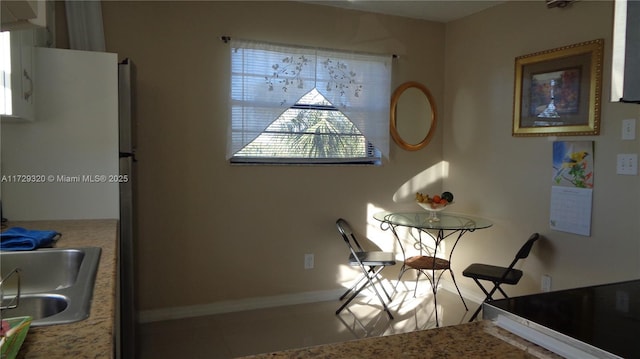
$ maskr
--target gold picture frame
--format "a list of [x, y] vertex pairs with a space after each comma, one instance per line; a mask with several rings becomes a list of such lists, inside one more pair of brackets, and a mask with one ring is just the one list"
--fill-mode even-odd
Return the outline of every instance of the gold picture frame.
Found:
[[602, 83], [603, 39], [590, 41], [517, 57], [515, 61], [515, 82], [514, 97], [513, 136], [541, 136], [550, 135], [559, 136], [598, 135], [600, 130], [600, 110]]

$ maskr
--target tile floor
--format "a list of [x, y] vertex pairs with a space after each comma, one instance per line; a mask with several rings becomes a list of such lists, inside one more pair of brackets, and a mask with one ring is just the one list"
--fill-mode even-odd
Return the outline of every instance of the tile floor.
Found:
[[[340, 305], [338, 300], [229, 313], [144, 324], [140, 327], [139, 358], [232, 358], [261, 353], [352, 340], [366, 337], [396, 334], [436, 327], [433, 297], [426, 283], [420, 285], [417, 296], [411, 291], [404, 289], [396, 293], [390, 306], [394, 319], [390, 321], [377, 299], [366, 294], [359, 296], [339, 315], [333, 314]], [[468, 313], [457, 294], [440, 288], [438, 292], [438, 316], [441, 326], [455, 325], [468, 321], [478, 304], [467, 299]]]

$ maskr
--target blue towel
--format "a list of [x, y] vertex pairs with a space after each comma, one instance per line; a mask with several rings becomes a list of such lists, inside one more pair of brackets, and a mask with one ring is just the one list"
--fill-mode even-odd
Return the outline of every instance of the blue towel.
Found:
[[61, 234], [55, 231], [47, 230], [29, 230], [19, 227], [12, 227], [1, 233], [0, 244], [0, 250], [13, 251], [20, 251], [33, 250], [42, 247], [50, 247]]

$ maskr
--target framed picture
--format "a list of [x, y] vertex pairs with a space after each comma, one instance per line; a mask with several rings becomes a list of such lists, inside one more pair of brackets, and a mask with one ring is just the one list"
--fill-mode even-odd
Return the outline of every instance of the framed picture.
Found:
[[578, 135], [599, 135], [600, 105], [602, 81], [603, 39], [591, 41], [517, 57], [515, 61], [515, 75], [513, 136]]

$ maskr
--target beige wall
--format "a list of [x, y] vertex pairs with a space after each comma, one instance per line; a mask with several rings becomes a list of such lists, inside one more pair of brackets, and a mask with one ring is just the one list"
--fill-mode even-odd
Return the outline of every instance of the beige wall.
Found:
[[[431, 88], [440, 108], [444, 107], [444, 24], [354, 12], [293, 2], [107, 2], [103, 6], [107, 50], [132, 59], [137, 64], [137, 105], [139, 152], [139, 231], [138, 258], [140, 309], [147, 310], [197, 305], [240, 299], [336, 289], [351, 273], [344, 268], [346, 249], [335, 228], [335, 220], [342, 215], [360, 232], [379, 232], [369, 205], [384, 209], [417, 208], [410, 200], [408, 204], [394, 203], [392, 197], [403, 183], [442, 159], [442, 126], [428, 147], [418, 152], [406, 152], [391, 144], [391, 158], [380, 167], [231, 166], [225, 159], [229, 81], [229, 46], [218, 39], [222, 35], [240, 38], [401, 55], [394, 65], [393, 86], [413, 79]], [[303, 270], [304, 253], [315, 253], [315, 270]], [[392, 249], [394, 244], [390, 233], [377, 233], [382, 245]], [[430, 187], [434, 192], [440, 190], [441, 182], [437, 179]]]
[[[549, 215], [551, 140], [547, 138], [515, 138], [511, 136], [514, 57], [525, 54], [597, 38], [605, 38], [605, 51], [603, 99], [609, 98], [612, 6], [610, 2], [581, 1], [566, 9], [549, 10], [539, 1], [508, 3], [447, 25], [290, 2], [103, 2], [107, 50], [132, 59], [138, 66], [137, 111], [139, 122], [139, 271], [140, 309], [148, 311], [220, 302], [335, 289], [352, 274], [343, 265], [345, 251], [334, 227], [335, 218], [345, 216], [359, 232], [370, 235], [382, 249], [395, 249], [389, 233], [381, 232], [370, 215], [377, 210], [418, 209], [410, 200], [394, 202], [393, 196], [406, 182], [410, 191], [438, 192], [445, 188], [456, 194], [456, 211], [479, 214], [495, 221], [495, 227], [469, 234], [457, 248], [456, 274], [472, 261], [507, 263], [530, 233], [536, 230], [546, 236], [523, 266], [528, 275], [512, 294], [537, 292], [541, 274], [552, 274], [554, 289], [639, 277], [639, 177], [615, 175], [615, 154], [639, 151], [638, 141], [620, 141], [620, 119], [640, 116], [638, 105], [611, 104], [603, 100], [601, 136], [566, 138], [595, 141], [595, 182], [592, 236], [586, 237], [549, 230]], [[391, 157], [382, 167], [310, 167], [230, 166], [225, 160], [229, 66], [228, 46], [217, 39], [220, 35], [268, 41], [397, 54], [401, 55], [394, 66], [393, 87], [412, 79], [423, 83], [433, 92], [442, 116], [433, 142], [423, 150], [407, 153], [392, 144]], [[303, 270], [303, 253], [316, 253], [316, 269]], [[463, 288], [477, 292], [474, 284], [457, 275]], [[442, 181], [438, 163], [447, 162], [450, 169]]]
[[[447, 25], [446, 46], [445, 115], [443, 156], [450, 164], [450, 176], [444, 183], [459, 194], [459, 210], [477, 213], [495, 220], [496, 224], [491, 233], [483, 231], [460, 248], [460, 257], [467, 261], [505, 262], [505, 256], [511, 257], [531, 232], [538, 231], [547, 238], [534, 251], [523, 267], [527, 273], [523, 284], [514, 289], [512, 293], [529, 293], [539, 290], [541, 274], [552, 274], [553, 289], [557, 289], [636, 278], [640, 276], [639, 219], [640, 189], [638, 176], [616, 176], [616, 153], [639, 153], [638, 141], [621, 141], [621, 119], [640, 117], [640, 105], [609, 103], [613, 5], [611, 1], [580, 1], [565, 9], [547, 9], [542, 1], [527, 2], [514, 1]], [[600, 136], [567, 137], [560, 140], [594, 140], [594, 185], [591, 236], [587, 237], [550, 230], [548, 225], [550, 207], [552, 138], [517, 138], [511, 136], [515, 57], [603, 37], [605, 44], [601, 122]]]

